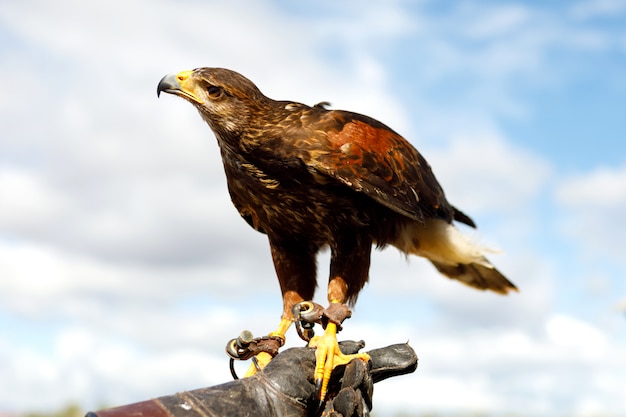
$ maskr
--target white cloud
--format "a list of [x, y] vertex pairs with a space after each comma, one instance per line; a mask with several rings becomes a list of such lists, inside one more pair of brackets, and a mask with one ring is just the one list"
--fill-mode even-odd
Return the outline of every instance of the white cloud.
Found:
[[626, 166], [616, 168], [600, 167], [589, 172], [564, 179], [556, 190], [556, 200], [564, 210], [564, 215], [560, 225], [564, 235], [575, 238], [579, 243], [578, 250], [587, 256], [598, 257], [603, 260], [609, 258], [623, 266], [623, 255], [626, 245], [622, 232], [626, 227]]
[[608, 16], [614, 17], [625, 11], [626, 11], [626, 6], [621, 0], [585, 0], [576, 2], [571, 8], [570, 13], [574, 18], [584, 20]]
[[606, 336], [590, 325], [569, 317], [561, 315], [557, 315], [550, 318], [546, 324], [546, 329], [549, 340], [559, 347], [568, 348], [580, 353], [581, 357], [591, 359], [603, 356], [605, 354], [608, 341]]
[[[6, 344], [2, 352], [2, 357], [10, 357], [11, 361], [3, 365], [3, 377], [0, 381], [4, 393], [11, 393], [11, 397], [1, 396], [4, 410], [23, 410], [25, 405], [31, 410], [45, 411], [65, 406], [70, 400], [93, 408], [104, 403], [112, 406], [145, 400], [149, 397], [171, 394], [178, 391], [216, 384], [226, 380], [230, 377], [226, 358], [203, 349], [182, 347], [166, 350], [147, 350], [107, 334], [100, 334], [91, 328], [65, 328], [57, 334], [51, 355]], [[177, 332], [162, 333], [161, 337], [177, 337]]]
[[[213, 298], [234, 302], [238, 297], [249, 297], [257, 292], [267, 298], [265, 287], [272, 288], [272, 293], [278, 297], [277, 286], [269, 257], [261, 267], [252, 261], [236, 269], [231, 266], [234, 261], [220, 263], [216, 262], [173, 265], [137, 265], [104, 261], [61, 251], [51, 247], [11, 243], [0, 244], [0, 274], [8, 279], [0, 280], [0, 299], [5, 310], [41, 319], [50, 316], [55, 316], [95, 319], [100, 316], [107, 316], [106, 310], [113, 304], [138, 314], [142, 308], [150, 308], [155, 304], [169, 307], [197, 294], [207, 294], [207, 303]], [[249, 285], [249, 276], [253, 276], [258, 285]]]
[[[416, 373], [383, 382], [375, 387], [374, 410], [382, 415], [394, 415], [389, 409], [409, 411], [419, 414], [436, 410], [441, 413], [480, 412], [501, 415], [514, 413], [522, 407], [528, 413], [534, 415], [552, 414], [554, 409], [572, 415], [582, 415], [589, 409], [603, 403], [607, 406], [619, 408], [622, 397], [618, 386], [623, 386], [626, 364], [620, 352], [622, 345], [606, 345], [606, 337], [601, 330], [570, 316], [558, 314], [546, 317], [545, 326], [542, 332], [534, 334], [512, 328], [489, 332], [478, 330], [456, 330], [456, 334], [428, 333], [411, 342], [420, 359]], [[385, 333], [385, 328], [370, 330]]]
[[626, 166], [617, 168], [600, 167], [589, 173], [566, 179], [557, 191], [557, 199], [563, 204], [571, 207], [580, 206], [602, 208], [620, 207], [626, 205]]
[[63, 197], [54, 192], [44, 178], [38, 173], [28, 169], [8, 168], [0, 168], [0, 206], [0, 223], [4, 230], [28, 229], [32, 230], [49, 227], [50, 223], [58, 219], [66, 208], [67, 203]]
[[500, 212], [526, 206], [545, 186], [551, 172], [550, 165], [540, 157], [514, 145], [494, 132], [473, 132], [470, 137], [466, 135], [455, 137], [446, 148], [428, 149], [428, 159], [449, 196], [454, 196], [452, 203], [469, 213], [476, 212]]

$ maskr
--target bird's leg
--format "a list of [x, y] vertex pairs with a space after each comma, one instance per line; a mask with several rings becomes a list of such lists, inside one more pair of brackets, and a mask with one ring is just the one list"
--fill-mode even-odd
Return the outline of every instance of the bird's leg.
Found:
[[[297, 292], [291, 291], [286, 291], [283, 295], [283, 312], [281, 320], [277, 329], [269, 334], [267, 337], [272, 338], [279, 338], [281, 341], [281, 346], [284, 345], [286, 332], [292, 324], [294, 320], [292, 309], [295, 304], [303, 301], [301, 296]], [[254, 361], [250, 366], [244, 376], [245, 377], [251, 376], [257, 373], [259, 369], [263, 369], [272, 359], [273, 357], [270, 353], [264, 352], [260, 352], [255, 357]]]
[[[246, 372], [244, 377], [248, 377], [254, 375], [259, 369], [263, 369], [273, 358], [271, 354], [267, 352], [259, 352], [255, 357], [255, 363], [252, 363]], [[285, 335], [287, 331], [293, 322], [293, 318], [282, 318], [277, 329], [269, 334], [268, 337], [272, 338], [277, 337], [281, 339], [281, 346], [284, 345]]]
[[[294, 305], [305, 300], [312, 300], [316, 285], [316, 260], [315, 256], [319, 249], [317, 244], [306, 241], [278, 239], [274, 236], [268, 235], [273, 262], [277, 275], [283, 299], [283, 311], [280, 324], [277, 329], [268, 336], [278, 338], [284, 343], [286, 332], [293, 322], [294, 318], [292, 310]], [[272, 359], [271, 354], [261, 353], [256, 356], [257, 367], [254, 363], [245, 375], [249, 376], [257, 372], [258, 368], [263, 368]]]
[[[249, 367], [244, 377], [248, 377], [254, 375], [261, 369], [265, 368], [273, 358], [272, 354], [265, 352], [260, 352], [255, 357], [253, 363]], [[281, 341], [281, 347], [285, 342], [285, 334], [293, 322], [293, 316], [291, 313], [287, 314], [283, 314], [282, 318], [277, 329], [269, 334], [268, 337], [273, 338], [279, 338]]]
[[334, 277], [329, 284], [329, 298], [330, 304], [323, 314], [323, 323], [326, 325], [324, 335], [313, 338], [309, 346], [316, 347], [316, 366], [314, 374], [314, 379], [320, 401], [323, 401], [326, 395], [331, 374], [335, 367], [349, 363], [352, 359], [359, 359], [367, 362], [370, 358], [368, 354], [364, 353], [360, 353], [348, 355], [343, 354], [339, 347], [336, 334], [341, 328], [341, 323], [347, 318], [351, 317], [351, 311], [345, 304], [345, 292], [346, 282], [340, 277]]

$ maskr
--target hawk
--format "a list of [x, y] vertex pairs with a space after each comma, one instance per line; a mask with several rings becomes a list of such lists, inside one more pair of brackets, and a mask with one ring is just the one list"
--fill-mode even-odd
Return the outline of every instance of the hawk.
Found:
[[221, 68], [199, 68], [165, 76], [158, 84], [157, 95], [163, 92], [178, 95], [194, 105], [215, 134], [220, 150], [232, 203], [250, 226], [268, 237], [271, 254], [282, 293], [283, 311], [279, 326], [271, 335], [282, 338], [294, 320], [293, 307], [299, 303], [312, 299], [317, 284], [316, 255], [323, 248], [330, 247], [330, 273], [327, 290], [329, 306], [324, 334], [315, 340], [317, 364], [314, 377], [323, 399], [332, 368], [356, 357], [366, 361], [367, 354], [344, 355], [339, 351], [336, 334], [342, 320], [350, 315], [347, 305], [353, 306], [368, 277], [372, 247], [394, 246], [402, 252], [427, 258], [442, 274], [475, 288], [504, 294], [517, 288], [486, 259], [484, 249], [476, 245], [455, 227], [454, 221], [475, 227], [472, 219], [450, 204], [426, 160], [407, 140], [382, 123], [367, 116], [347, 111], [328, 109], [327, 102], [311, 106], [291, 101], [278, 101], [268, 98], [248, 79], [236, 72]]

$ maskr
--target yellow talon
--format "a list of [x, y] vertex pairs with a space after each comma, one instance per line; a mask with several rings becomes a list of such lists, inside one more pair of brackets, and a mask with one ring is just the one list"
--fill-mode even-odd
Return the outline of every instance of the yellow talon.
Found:
[[314, 374], [314, 379], [320, 401], [323, 401], [326, 395], [331, 374], [335, 367], [348, 364], [353, 359], [360, 359], [366, 362], [370, 360], [370, 356], [365, 353], [360, 353], [348, 355], [343, 354], [339, 347], [336, 336], [337, 328], [336, 324], [331, 322], [327, 326], [324, 335], [313, 339], [309, 345], [311, 347], [316, 347], [316, 366]]

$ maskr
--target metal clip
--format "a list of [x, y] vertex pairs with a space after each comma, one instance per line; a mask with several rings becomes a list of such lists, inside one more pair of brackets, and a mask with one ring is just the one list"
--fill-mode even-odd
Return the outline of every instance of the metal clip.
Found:
[[320, 305], [311, 301], [304, 301], [294, 305], [292, 311], [297, 332], [300, 338], [308, 342], [314, 337], [315, 333], [313, 328], [316, 323], [321, 323], [324, 308]]
[[284, 343], [284, 339], [279, 336], [266, 336], [258, 338], [254, 338], [253, 334], [249, 330], [244, 330], [238, 337], [230, 340], [227, 344], [225, 349], [227, 354], [230, 358], [230, 371], [234, 379], [239, 379], [234, 368], [234, 360], [244, 360], [251, 359], [259, 371], [260, 369], [255, 356], [262, 352], [268, 353], [273, 357], [277, 355], [279, 349]]

